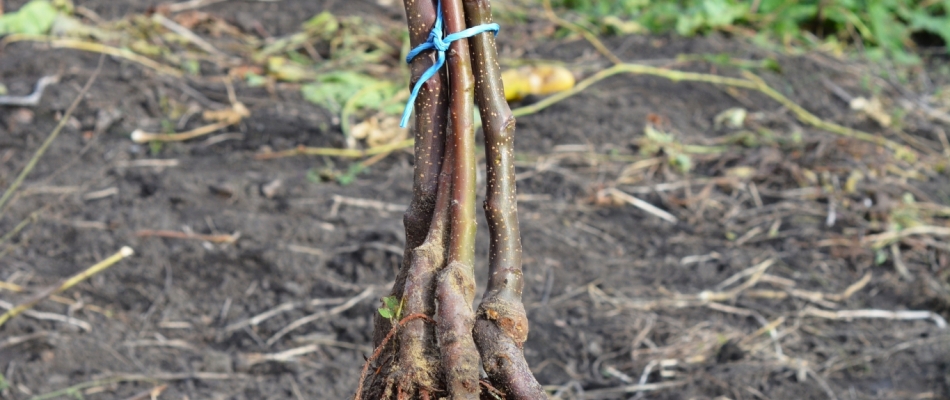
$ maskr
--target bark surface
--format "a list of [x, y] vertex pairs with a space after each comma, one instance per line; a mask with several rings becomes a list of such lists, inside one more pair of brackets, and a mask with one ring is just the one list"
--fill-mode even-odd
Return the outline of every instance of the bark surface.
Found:
[[[475, 400], [484, 396], [483, 389], [513, 400], [546, 399], [545, 393], [532, 375], [521, 350], [528, 333], [528, 321], [521, 300], [523, 285], [521, 262], [522, 252], [517, 212], [513, 146], [515, 122], [504, 96], [493, 34], [485, 33], [452, 42], [446, 54], [447, 67], [423, 85], [415, 104], [415, 165], [413, 197], [404, 218], [406, 233], [405, 258], [391, 294], [405, 304], [400, 315], [390, 320], [376, 315], [374, 339], [377, 349], [367, 363], [365, 380], [370, 384], [356, 394], [358, 399], [418, 399], [441, 398]], [[474, 269], [476, 168], [473, 109], [476, 101], [485, 127], [488, 195], [484, 204], [490, 233], [489, 286], [476, 313], [472, 307], [475, 291]], [[446, 35], [491, 22], [491, 9], [488, 0], [441, 0]], [[425, 42], [433, 25], [438, 4], [430, 0], [405, 0], [412, 47]], [[414, 58], [411, 67], [413, 85], [435, 60], [434, 51]], [[488, 382], [480, 382], [479, 365], [488, 373]]]

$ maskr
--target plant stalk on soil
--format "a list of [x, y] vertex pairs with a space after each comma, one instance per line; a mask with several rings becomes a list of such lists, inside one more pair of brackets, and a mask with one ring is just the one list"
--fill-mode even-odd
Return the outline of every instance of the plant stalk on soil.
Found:
[[83, 271], [71, 277], [59, 285], [51, 287], [39, 293], [32, 298], [16, 306], [0, 316], [0, 326], [10, 319], [31, 308], [42, 300], [55, 294], [61, 292], [70, 288], [92, 276], [110, 267], [125, 258], [131, 256], [135, 252], [129, 247], [125, 246], [111, 256], [97, 263]]
[[[470, 40], [453, 40], [447, 53], [447, 70], [425, 83], [416, 101], [415, 143], [416, 159], [412, 201], [405, 215], [406, 243], [405, 258], [391, 294], [405, 306], [394, 316], [391, 310], [376, 316], [374, 342], [377, 348], [366, 364], [356, 398], [389, 399], [429, 398], [480, 399], [482, 387], [511, 399], [545, 399], [544, 391], [529, 371], [521, 347], [527, 336], [527, 318], [521, 300], [523, 283], [513, 161], [514, 117], [506, 102], [492, 34], [478, 34]], [[488, 196], [485, 205], [491, 238], [489, 287], [477, 314], [472, 308], [475, 291], [474, 267], [476, 162], [473, 113], [476, 96], [485, 127], [488, 162]], [[489, 0], [442, 0], [446, 34], [492, 22]], [[435, 20], [436, 2], [432, 0], [405, 0], [412, 47], [424, 43]], [[415, 59], [411, 66], [413, 84], [434, 61], [431, 53]], [[490, 384], [479, 380], [479, 362], [489, 374]]]

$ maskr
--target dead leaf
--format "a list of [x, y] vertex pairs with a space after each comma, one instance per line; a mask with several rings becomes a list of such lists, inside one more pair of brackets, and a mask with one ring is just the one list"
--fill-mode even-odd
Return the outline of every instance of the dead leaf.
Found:
[[851, 109], [861, 111], [866, 115], [877, 122], [883, 127], [889, 127], [892, 123], [892, 118], [885, 110], [881, 100], [877, 97], [873, 97], [869, 100], [862, 97], [855, 97], [850, 103]]
[[742, 108], [737, 108], [728, 109], [718, 114], [714, 119], [714, 125], [715, 129], [719, 129], [724, 126], [731, 129], [736, 129], [742, 127], [748, 115], [748, 111]]
[[222, 122], [226, 122], [230, 124], [234, 124], [241, 121], [244, 118], [250, 115], [249, 111], [241, 102], [236, 102], [231, 108], [220, 110], [210, 110], [203, 112], [202, 116], [206, 121]]
[[756, 168], [748, 166], [739, 166], [728, 169], [725, 174], [725, 175], [730, 177], [734, 177], [742, 179], [747, 179], [755, 176], [756, 172], [757, 172]]
[[184, 27], [192, 31], [197, 25], [210, 19], [210, 15], [204, 12], [192, 10], [177, 14], [172, 18], [175, 22]]
[[408, 129], [399, 128], [400, 119], [395, 116], [387, 116], [375, 115], [356, 125], [351, 128], [351, 136], [356, 139], [365, 141], [370, 148], [393, 143], [404, 140], [408, 137]]

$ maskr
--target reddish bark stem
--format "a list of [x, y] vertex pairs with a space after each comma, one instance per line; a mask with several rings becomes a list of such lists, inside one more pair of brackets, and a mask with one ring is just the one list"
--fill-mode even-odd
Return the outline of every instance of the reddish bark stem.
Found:
[[[406, 239], [405, 257], [391, 294], [404, 302], [403, 313], [409, 315], [435, 315], [434, 290], [436, 273], [445, 263], [444, 250], [447, 236], [449, 199], [451, 184], [451, 164], [443, 171], [443, 160], [448, 158], [445, 153], [445, 127], [447, 110], [445, 73], [441, 71], [424, 83], [414, 104], [415, 162], [412, 200], [404, 216]], [[381, 363], [371, 385], [367, 389], [365, 398], [391, 398], [394, 386], [399, 396], [437, 386], [438, 353], [434, 326], [415, 320], [406, 321], [398, 336], [399, 340], [388, 343], [385, 339], [393, 330], [391, 321], [377, 314], [375, 318], [374, 343], [379, 351], [388, 346], [391, 358]], [[405, 0], [411, 46], [417, 46], [426, 41], [436, 18], [436, 0]], [[434, 52], [416, 56], [410, 64], [411, 78], [410, 86], [415, 85], [425, 71], [435, 63]]]
[[[440, 72], [424, 83], [414, 105], [416, 118], [414, 123], [415, 145], [415, 160], [413, 194], [409, 207], [404, 215], [406, 242], [403, 264], [396, 278], [391, 295], [402, 300], [406, 282], [413, 259], [412, 251], [421, 244], [427, 237], [434, 211], [440, 171], [443, 163], [445, 140], [445, 126], [447, 109], [445, 72]], [[436, 4], [434, 0], [404, 0], [411, 43], [415, 47], [426, 41], [436, 18]], [[436, 62], [433, 51], [415, 57], [410, 65], [411, 77], [410, 87], [416, 83], [424, 72]], [[374, 320], [375, 324], [374, 345], [378, 346], [391, 328], [390, 321], [377, 315]]]
[[[424, 83], [414, 104], [415, 117], [415, 158], [413, 198], [404, 218], [408, 249], [415, 248], [425, 240], [434, 208], [439, 174], [441, 169], [444, 150], [444, 134], [447, 106], [445, 87], [444, 72], [440, 71]], [[425, 42], [434, 23], [436, 9], [433, 0], [405, 0], [410, 37], [410, 44], [414, 47]], [[410, 65], [411, 77], [410, 88], [415, 85], [423, 73], [435, 63], [434, 51], [415, 57]]]

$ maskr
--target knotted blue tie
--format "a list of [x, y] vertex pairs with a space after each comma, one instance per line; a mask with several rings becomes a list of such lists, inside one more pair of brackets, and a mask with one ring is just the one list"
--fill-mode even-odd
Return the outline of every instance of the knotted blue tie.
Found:
[[438, 72], [445, 62], [445, 53], [449, 48], [450, 44], [456, 40], [468, 38], [484, 32], [494, 32], [496, 36], [501, 27], [496, 23], [484, 24], [469, 28], [443, 37], [443, 19], [441, 5], [439, 0], [437, 8], [437, 16], [432, 31], [430, 31], [427, 41], [419, 45], [408, 53], [406, 60], [409, 64], [413, 59], [424, 51], [429, 50], [435, 50], [437, 55], [436, 63], [424, 72], [414, 86], [411, 92], [401, 120], [400, 127], [405, 127], [412, 112], [414, 106], [414, 102], [423, 84]]

